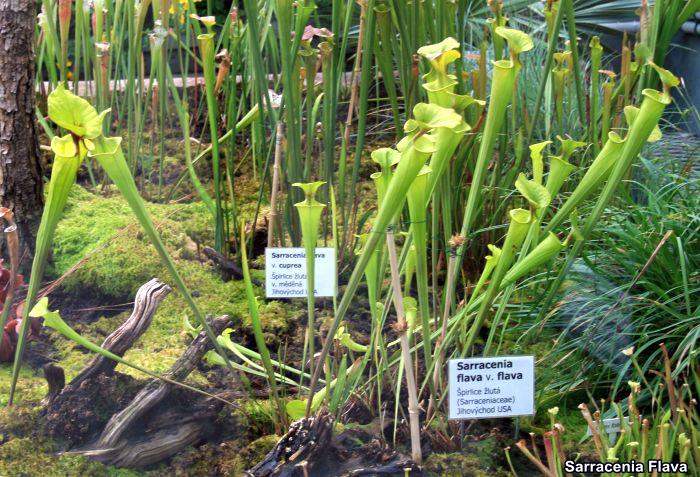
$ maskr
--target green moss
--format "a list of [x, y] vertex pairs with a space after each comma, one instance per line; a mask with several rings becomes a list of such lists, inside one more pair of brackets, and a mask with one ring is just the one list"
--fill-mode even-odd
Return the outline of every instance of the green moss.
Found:
[[[126, 202], [118, 195], [104, 197], [93, 194], [80, 187], [74, 187], [66, 212], [57, 229], [54, 245], [54, 265], [56, 275], [64, 274], [80, 261], [80, 265], [62, 282], [66, 292], [82, 295], [90, 294], [121, 302], [131, 301], [142, 284], [154, 277], [169, 283], [170, 277], [155, 250], [141, 231]], [[250, 333], [250, 320], [243, 281], [224, 282], [211, 266], [198, 260], [195, 242], [212, 243], [213, 237], [209, 212], [201, 203], [184, 204], [149, 204], [148, 208], [181, 275], [203, 313], [216, 316], [226, 314], [232, 318], [237, 336]], [[125, 358], [157, 372], [166, 371], [181, 354], [191, 339], [182, 335], [184, 315], [193, 320], [186, 303], [174, 290], [160, 306], [151, 325], [142, 338], [130, 349]], [[279, 302], [260, 303], [260, 313], [269, 345], [278, 344], [280, 336], [288, 330], [290, 312], [287, 304]], [[60, 363], [69, 379], [79, 372], [90, 357], [72, 343], [58, 338], [55, 343]], [[98, 344], [128, 317], [128, 311], [116, 316], [101, 319], [88, 325], [73, 323], [77, 331]], [[128, 373], [136, 373], [120, 365], [118, 370]]]
[[248, 399], [240, 403], [239, 409], [233, 411], [236, 416], [253, 435], [257, 435], [266, 434], [273, 431], [274, 427], [274, 412], [272, 407], [272, 403], [268, 400], [261, 399], [257, 400], [253, 399]]
[[[60, 276], [82, 260], [82, 264], [66, 278], [63, 285], [67, 291], [84, 292], [86, 286], [91, 291], [115, 298], [131, 297], [142, 283], [155, 276], [164, 277], [164, 269], [157, 254], [142, 232], [125, 201], [118, 195], [103, 197], [92, 194], [76, 186], [71, 193], [68, 207], [56, 231], [53, 252], [55, 273]], [[169, 251], [177, 258], [192, 240], [207, 242], [211, 240], [210, 221], [209, 213], [201, 203], [184, 204], [149, 204], [148, 209]]]
[[[48, 391], [48, 387], [45, 380], [31, 369], [25, 367], [21, 369], [17, 384], [15, 404], [20, 404], [24, 402], [38, 402], [45, 396]], [[12, 365], [4, 363], [0, 365], [0, 406], [4, 407], [7, 403], [9, 394], [12, 371]]]
[[11, 406], [3, 406], [0, 410], [0, 433], [2, 433], [2, 438], [6, 440], [9, 436], [16, 437], [22, 437], [35, 432], [38, 427], [38, 419], [41, 408], [37, 406], [18, 404]]
[[502, 446], [494, 435], [486, 438], [467, 442], [461, 451], [452, 453], [433, 453], [426, 459], [424, 467], [427, 475], [478, 477], [509, 475], [502, 467], [499, 461], [504, 458]]
[[[259, 303], [259, 315], [263, 326], [263, 330], [265, 337], [266, 344], [270, 346], [277, 346], [280, 342], [280, 337], [284, 335], [289, 329], [291, 311], [288, 305], [278, 301], [271, 301], [264, 303]], [[252, 326], [249, 315], [247, 313], [244, 322], [247, 326]]]
[[488, 477], [505, 476], [509, 474], [502, 469], [498, 469], [485, 463], [477, 454], [453, 453], [433, 453], [424, 461], [424, 468], [426, 475], [431, 476], [458, 477]]
[[14, 438], [0, 446], [0, 475], [15, 476], [59, 476], [76, 477], [80, 476], [109, 477], [135, 477], [145, 474], [125, 469], [118, 469], [91, 461], [81, 456], [62, 455], [56, 456], [52, 447], [48, 442], [33, 438]]
[[230, 455], [230, 459], [222, 460], [219, 466], [221, 474], [225, 476], [238, 476], [243, 474], [243, 472], [260, 462], [273, 447], [279, 441], [280, 437], [275, 435], [268, 435], [259, 438], [253, 441], [241, 449], [235, 449], [235, 452]]

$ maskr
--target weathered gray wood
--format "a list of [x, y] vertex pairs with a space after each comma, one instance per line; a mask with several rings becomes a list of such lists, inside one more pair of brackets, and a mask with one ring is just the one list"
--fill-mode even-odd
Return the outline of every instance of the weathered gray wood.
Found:
[[175, 454], [186, 447], [196, 444], [201, 438], [203, 434], [202, 425], [195, 422], [190, 422], [176, 426], [172, 426], [150, 434], [147, 440], [132, 442], [121, 441], [121, 445], [116, 449], [109, 451], [101, 457], [97, 453], [93, 456], [97, 459], [119, 467], [142, 467], [157, 463]]
[[[146, 384], [126, 408], [112, 416], [106, 425], [98, 441], [96, 446], [102, 448], [116, 447], [120, 438], [129, 430], [131, 426], [162, 401], [170, 392], [174, 385], [154, 378]], [[188, 347], [182, 355], [164, 376], [177, 381], [182, 381], [191, 373], [207, 351], [212, 348], [212, 344], [203, 330]], [[222, 316], [212, 321], [212, 329], [218, 336], [228, 324], [230, 319], [226, 316]]]
[[[128, 467], [142, 467], [164, 460], [207, 437], [222, 406], [222, 402], [213, 398], [195, 399], [184, 409], [177, 404], [179, 397], [169, 398], [176, 385], [173, 381], [182, 382], [194, 370], [205, 354], [213, 347], [205, 332], [201, 332], [194, 339], [180, 357], [163, 377], [171, 380], [153, 379], [148, 381], [126, 405], [121, 404], [104, 426], [94, 422], [94, 414], [85, 403], [108, 383], [122, 375], [114, 372], [115, 362], [100, 357], [96, 358], [67, 386], [53, 399], [49, 398], [45, 415], [52, 420], [51, 429], [69, 429], [78, 435], [68, 439], [74, 443], [85, 442], [81, 439], [102, 428], [100, 436], [95, 443], [68, 453], [84, 455], [112, 465]], [[116, 354], [122, 356], [147, 329], [158, 306], [172, 289], [154, 278], [139, 289], [131, 316], [116, 330], [107, 337], [102, 346]], [[227, 315], [209, 321], [213, 331], [218, 335], [231, 323]], [[47, 378], [54, 382], [52, 396], [61, 385], [56, 369], [47, 369]], [[80, 410], [68, 404], [78, 401]]]
[[[129, 397], [122, 394], [115, 394], [108, 389], [118, 388], [123, 392], [132, 392], [119, 385], [129, 381], [114, 373], [116, 362], [97, 355], [89, 363], [66, 387], [59, 375], [62, 370], [57, 365], [45, 372], [50, 390], [44, 411], [46, 433], [52, 437], [60, 439], [71, 445], [81, 443], [97, 430], [102, 429], [108, 415], [124, 405], [118, 401]], [[171, 291], [171, 287], [153, 278], [141, 287], [136, 294], [133, 311], [127, 320], [105, 339], [102, 346], [115, 354], [122, 356], [148, 328], [159, 304]], [[101, 409], [99, 417], [94, 411], [95, 407]]]
[[[148, 328], [159, 305], [172, 290], [171, 287], [154, 278], [140, 287], [136, 294], [133, 310], [129, 318], [104, 340], [102, 347], [119, 356], [123, 356]], [[69, 386], [73, 388], [79, 387], [82, 382], [101, 373], [112, 373], [117, 364], [114, 360], [98, 355], [72, 380]]]

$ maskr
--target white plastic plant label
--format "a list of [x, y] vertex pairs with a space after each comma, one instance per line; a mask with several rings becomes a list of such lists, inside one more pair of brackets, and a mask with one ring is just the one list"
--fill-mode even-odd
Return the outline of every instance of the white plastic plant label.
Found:
[[[617, 440], [619, 434], [621, 429], [621, 422], [619, 417], [612, 418], [607, 418], [602, 420], [604, 431], [608, 436], [610, 443], [614, 445]], [[592, 436], [590, 428], [587, 428], [586, 437]], [[629, 424], [629, 417], [623, 417]], [[597, 422], [593, 422], [594, 426], [597, 427]]]
[[[290, 248], [266, 248], [265, 254], [266, 298], [307, 298], [306, 254], [304, 248]], [[314, 280], [315, 284], [314, 297], [333, 297], [336, 293], [336, 256], [334, 248], [316, 248], [315, 254]]]
[[502, 356], [498, 357], [458, 359], [448, 361], [449, 381], [449, 419], [470, 419], [495, 418], [531, 415], [535, 414], [534, 403], [534, 356]]

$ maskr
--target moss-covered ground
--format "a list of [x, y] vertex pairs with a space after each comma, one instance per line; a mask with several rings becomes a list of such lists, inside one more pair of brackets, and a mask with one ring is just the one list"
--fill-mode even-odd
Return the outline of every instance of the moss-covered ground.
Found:
[[[126, 203], [118, 194], [105, 191], [98, 196], [76, 185], [71, 192], [68, 206], [56, 232], [50, 273], [53, 279], [62, 277], [61, 293], [80, 305], [81, 297], [90, 305], [103, 301], [105, 305], [130, 303], [139, 287], [153, 277], [172, 284], [169, 276], [148, 240], [141, 232]], [[243, 282], [238, 280], [224, 281], [218, 271], [199, 252], [199, 244], [211, 244], [213, 235], [209, 213], [200, 202], [149, 205], [148, 209], [171, 255], [200, 309], [206, 314], [230, 316], [234, 324], [234, 337], [247, 345], [250, 340], [250, 320]], [[145, 475], [141, 472], [112, 469], [76, 456], [54, 456], [52, 443], [36, 436], [32, 430], [15, 426], [14, 422], [26, 422], [48, 390], [39, 370], [25, 364], [21, 371], [15, 407], [0, 414], [0, 429], [4, 430], [0, 447], [0, 475], [61, 475], [120, 476]], [[156, 372], [166, 371], [186, 348], [189, 338], [184, 332], [183, 323], [189, 311], [182, 297], [174, 290], [160, 306], [149, 328], [128, 352], [124, 358]], [[51, 344], [45, 357], [65, 369], [67, 381], [77, 374], [93, 356], [72, 342], [46, 330]], [[71, 326], [90, 340], [99, 343], [129, 316], [130, 306], [121, 307], [126, 310], [115, 315], [107, 305], [104, 312], [91, 321], [82, 319], [78, 311], [64, 316]], [[268, 343], [274, 347], [288, 330], [295, 316], [289, 304], [276, 301], [260, 301], [259, 310]], [[214, 465], [230, 468], [232, 472], [221, 475], [236, 475], [248, 466], [255, 451], [237, 453], [235, 459], [226, 459], [228, 463], [199, 464], [200, 469], [182, 475], [209, 475]], [[0, 367], [0, 405], [6, 405], [12, 365], [3, 363]], [[139, 373], [120, 364], [116, 370], [143, 378]], [[204, 382], [206, 377], [196, 372], [189, 378], [194, 382]], [[60, 300], [51, 299], [50, 308], [61, 308]], [[263, 271], [251, 270], [255, 278], [263, 279]], [[155, 470], [152, 475], [168, 475], [162, 470]], [[244, 447], [248, 444], [242, 439], [235, 447]]]
[[[72, 192], [66, 212], [58, 227], [54, 243], [51, 273], [53, 278], [62, 277], [61, 293], [80, 304], [81, 298], [92, 307], [103, 301], [105, 305], [128, 304], [142, 284], [154, 277], [169, 283], [170, 277], [124, 201], [118, 194], [103, 190], [98, 196], [77, 185]], [[17, 406], [0, 414], [0, 427], [5, 433], [0, 450], [0, 475], [71, 475], [112, 476], [153, 475], [239, 475], [263, 456], [276, 440], [276, 436], [265, 436], [271, 429], [269, 416], [261, 416], [259, 412], [244, 412], [249, 423], [247, 436], [217, 446], [207, 445], [181, 453], [169, 465], [145, 472], [111, 468], [76, 456], [56, 456], [51, 442], [38, 437], [31, 423], [36, 421], [36, 405], [48, 391], [45, 382], [38, 371], [26, 365], [20, 375]], [[203, 259], [198, 246], [214, 241], [208, 210], [199, 201], [189, 203], [149, 204], [148, 208], [168, 250], [202, 311], [214, 315], [227, 314], [232, 318], [235, 328], [233, 337], [244, 344], [252, 344], [248, 309], [243, 282], [235, 280], [225, 282], [212, 264]], [[174, 290], [160, 306], [149, 329], [124, 357], [158, 373], [167, 370], [187, 346], [188, 338], [182, 324], [189, 313], [184, 301]], [[432, 454], [425, 464], [429, 475], [498, 475], [497, 462], [503, 459], [491, 439], [458, 453]], [[114, 314], [107, 305], [104, 313], [90, 313], [87, 320], [74, 310], [65, 317], [74, 328], [86, 337], [98, 343], [129, 316], [130, 306], [121, 307], [126, 311]], [[274, 349], [284, 334], [291, 331], [297, 312], [289, 302], [260, 300], [259, 309], [268, 343]], [[76, 375], [92, 357], [72, 342], [49, 332], [51, 345], [48, 356], [66, 371], [67, 381]], [[0, 365], [0, 405], [4, 404], [9, 390], [10, 365]], [[506, 340], [503, 348], [513, 352], [537, 352], [537, 346], [549, 346], [544, 342], [527, 345], [525, 349]], [[581, 425], [574, 407], [571, 413], [562, 408], [562, 416], [572, 427]], [[522, 426], [536, 430], [542, 423], [524, 418]], [[189, 381], [205, 385], [205, 376], [195, 371]], [[120, 365], [117, 370], [140, 377], [137, 372]], [[262, 270], [252, 270], [255, 278], [264, 279]], [[53, 299], [51, 307], [61, 308], [60, 300]]]
[[[79, 305], [82, 299], [90, 307], [105, 305], [104, 312], [80, 314], [80, 305], [64, 315], [69, 324], [84, 336], [98, 343], [127, 318], [130, 312], [129, 304], [140, 286], [154, 277], [171, 284], [170, 277], [121, 196], [111, 190], [101, 190], [98, 195], [76, 185], [72, 190], [68, 206], [56, 234], [50, 271], [51, 278], [62, 278], [60, 293]], [[76, 456], [56, 456], [52, 443], [38, 436], [36, 428], [37, 405], [47, 392], [47, 386], [39, 371], [28, 365], [22, 368], [18, 385], [17, 406], [0, 411], [0, 475], [89, 476], [239, 475], [256, 462], [272, 447], [278, 437], [267, 435], [272, 427], [266, 405], [248, 407], [242, 412], [247, 420], [247, 434], [236, 440], [187, 450], [174, 458], [170, 464], [146, 472], [111, 468]], [[165, 204], [149, 203], [148, 209], [177, 267], [201, 310], [206, 314], [230, 316], [234, 324], [233, 338], [242, 344], [251, 345], [250, 321], [243, 283], [237, 280], [224, 281], [216, 268], [203, 257], [198, 248], [213, 243], [212, 223], [208, 210], [201, 202], [176, 202]], [[167, 370], [187, 346], [189, 337], [184, 331], [183, 323], [189, 312], [183, 298], [174, 290], [160, 306], [149, 329], [124, 357], [157, 373]], [[425, 462], [428, 475], [502, 475], [503, 456], [500, 444], [491, 437], [457, 452], [431, 454]], [[301, 335], [295, 324], [303, 304], [276, 301], [259, 300], [259, 310], [268, 343], [274, 351], [286, 334]], [[92, 357], [72, 342], [46, 331], [51, 345], [42, 351], [66, 371], [67, 381], [76, 375]], [[502, 349], [507, 354], [545, 354], [551, 343], [545, 335], [534, 343], [521, 344], [506, 336]], [[246, 183], [237, 185], [240, 212], [248, 221], [252, 219], [258, 186]], [[574, 403], [567, 409], [553, 396], [542, 396], [560, 405], [560, 420], [578, 436], [583, 423]], [[3, 363], [0, 367], [0, 407], [6, 404], [11, 366]], [[521, 419], [521, 429], [537, 431], [546, 425], [546, 411], [543, 418]], [[538, 365], [539, 378], [550, 379], [557, 369]], [[195, 371], [189, 381], [204, 385], [207, 377]], [[142, 378], [139, 373], [120, 365], [118, 371]], [[369, 183], [362, 183], [365, 198], [372, 196]], [[51, 309], [61, 308], [60, 296], [51, 300]], [[253, 269], [254, 278], [263, 279], [263, 270]], [[361, 210], [372, 208], [372, 202], [361, 204]], [[110, 311], [116, 305], [122, 305], [120, 314]]]

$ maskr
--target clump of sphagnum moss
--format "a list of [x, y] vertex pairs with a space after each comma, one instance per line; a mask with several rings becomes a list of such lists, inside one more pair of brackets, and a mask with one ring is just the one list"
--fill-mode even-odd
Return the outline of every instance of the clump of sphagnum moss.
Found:
[[[139, 225], [121, 195], [99, 196], [76, 186], [64, 216], [58, 226], [53, 251], [55, 276], [60, 276], [82, 260], [82, 264], [63, 281], [64, 291], [79, 295], [89, 293], [113, 302], [132, 301], [138, 288], [154, 276], [168, 283], [169, 275], [148, 239], [141, 234]], [[232, 319], [234, 328], [247, 336], [250, 325], [243, 281], [223, 281], [218, 271], [198, 254], [196, 243], [209, 244], [213, 242], [210, 215], [202, 203], [177, 203], [173, 204], [149, 204], [148, 208], [168, 250], [187, 285], [203, 312], [215, 316], [226, 314]], [[190, 338], [183, 335], [183, 322], [189, 308], [174, 290], [159, 307], [149, 328], [127, 353], [126, 358], [156, 372], [166, 371], [182, 353]], [[291, 313], [288, 304], [269, 302], [259, 306], [266, 337], [272, 345], [278, 344], [280, 336], [288, 330]], [[88, 326], [76, 326], [79, 331], [94, 342], [99, 342], [127, 318], [130, 310], [115, 316], [104, 317]], [[88, 357], [70, 342], [60, 339], [55, 343], [61, 363], [67, 367], [68, 378], [79, 371]], [[259, 280], [263, 278], [263, 270], [253, 270]]]

